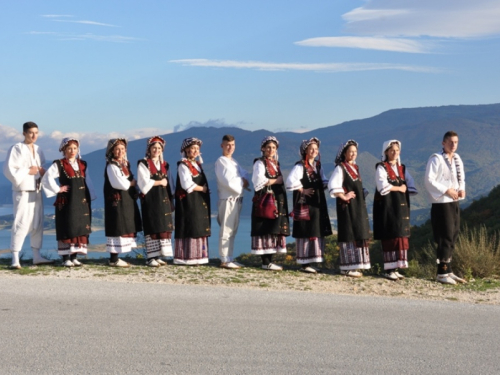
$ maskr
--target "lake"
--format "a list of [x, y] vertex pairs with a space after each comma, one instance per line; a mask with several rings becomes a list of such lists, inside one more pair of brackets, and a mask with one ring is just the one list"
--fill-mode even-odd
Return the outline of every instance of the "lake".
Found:
[[[251, 242], [250, 234], [251, 226], [251, 221], [250, 217], [241, 217], [238, 233], [235, 240], [234, 257], [250, 252]], [[216, 218], [212, 218], [212, 235], [209, 239], [209, 258], [218, 258], [218, 243], [219, 227]], [[42, 252], [49, 253], [52, 258], [57, 258], [57, 243], [55, 233], [44, 233]], [[10, 230], [0, 230], [0, 257], [10, 257], [10, 251], [9, 253], [11, 232]], [[91, 245], [102, 244], [106, 244], [106, 238], [103, 230], [91, 233], [90, 240]], [[24, 244], [22, 252], [25, 259], [32, 259], [29, 237], [27, 237]], [[107, 252], [89, 252], [87, 258], [95, 258], [108, 257]], [[0, 207], [0, 215], [7, 215], [12, 213], [12, 207]], [[53, 213], [54, 207], [46, 207], [44, 210], [46, 214]], [[293, 241], [290, 237], [288, 241]]]

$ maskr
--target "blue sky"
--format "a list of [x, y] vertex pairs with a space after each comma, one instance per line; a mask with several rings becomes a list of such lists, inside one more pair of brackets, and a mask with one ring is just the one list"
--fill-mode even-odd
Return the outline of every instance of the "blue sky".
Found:
[[284, 0], [72, 1], [21, 1], [3, 1], [0, 16], [0, 132], [0, 159], [4, 158], [6, 148], [20, 138], [21, 124], [29, 120], [37, 122], [49, 149], [68, 133], [81, 138], [84, 153], [104, 146], [108, 137], [119, 135], [136, 138], [183, 129], [194, 124], [236, 125], [249, 130], [261, 129], [302, 131], [375, 115], [388, 109], [457, 104], [486, 104], [499, 102], [500, 0], [382, 0], [360, 1], [355, 0], [305, 1]]

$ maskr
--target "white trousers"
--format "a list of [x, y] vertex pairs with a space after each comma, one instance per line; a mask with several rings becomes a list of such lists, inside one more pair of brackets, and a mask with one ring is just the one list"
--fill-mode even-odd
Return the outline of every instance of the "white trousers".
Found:
[[14, 218], [11, 235], [11, 251], [16, 252], [20, 252], [22, 248], [25, 239], [28, 234], [30, 235], [31, 248], [38, 250], [42, 248], [43, 234], [43, 204], [41, 191], [13, 191], [13, 214]]
[[234, 243], [239, 224], [241, 210], [242, 208], [242, 198], [230, 198], [228, 199], [222, 199], [218, 201], [218, 214], [217, 221], [220, 226], [219, 239], [219, 257], [221, 261], [225, 263], [233, 261]]

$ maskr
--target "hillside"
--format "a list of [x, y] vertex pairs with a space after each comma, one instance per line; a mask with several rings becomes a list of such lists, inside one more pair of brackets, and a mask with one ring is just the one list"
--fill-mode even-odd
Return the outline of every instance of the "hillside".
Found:
[[[360, 146], [358, 159], [364, 185], [371, 193], [368, 198], [368, 208], [370, 212], [375, 185], [374, 180], [375, 164], [380, 158], [381, 147], [384, 140], [397, 139], [402, 142], [402, 160], [414, 178], [420, 193], [411, 200], [412, 209], [419, 213], [411, 219], [419, 218], [419, 222], [427, 217], [425, 213], [429, 206], [423, 186], [423, 176], [428, 157], [434, 152], [440, 152], [442, 136], [447, 130], [455, 130], [460, 136], [459, 153], [465, 163], [468, 200], [486, 195], [492, 188], [500, 183], [500, 149], [495, 145], [500, 136], [500, 104], [469, 106], [463, 105], [389, 110], [371, 118], [349, 121], [338, 125], [312, 130], [306, 133], [279, 132], [275, 134], [280, 141], [279, 158], [285, 177], [298, 158], [298, 150], [301, 140], [314, 136], [319, 137], [322, 142], [320, 151], [325, 173], [329, 176], [334, 168], [333, 161], [340, 143], [352, 138], [359, 142]], [[187, 137], [195, 136], [203, 140], [202, 152], [205, 163], [204, 167], [209, 180], [213, 202], [217, 200], [216, 184], [214, 178], [213, 165], [220, 153], [221, 136], [227, 133], [232, 134], [236, 137], [236, 150], [235, 157], [245, 169], [251, 171], [253, 159], [260, 155], [260, 143], [263, 137], [273, 133], [267, 130], [249, 131], [237, 128], [191, 128], [184, 131], [163, 135], [167, 142], [165, 157], [174, 171], [180, 156], [179, 148], [183, 139]], [[103, 185], [104, 149], [84, 155], [84, 159], [88, 162], [91, 177], [97, 189], [99, 199], [94, 203], [94, 207], [101, 207], [103, 203], [101, 189]], [[135, 169], [136, 161], [144, 156], [145, 148], [145, 139], [130, 141], [128, 155]], [[10, 186], [2, 174], [0, 178], [0, 204], [10, 203]], [[250, 211], [250, 201], [249, 196], [244, 203], [244, 214], [248, 215]], [[333, 214], [334, 202], [330, 199], [330, 207]]]

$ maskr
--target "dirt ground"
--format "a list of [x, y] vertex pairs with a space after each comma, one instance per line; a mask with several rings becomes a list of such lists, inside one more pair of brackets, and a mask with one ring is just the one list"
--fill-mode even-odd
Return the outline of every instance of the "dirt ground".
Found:
[[24, 265], [21, 270], [10, 271], [7, 264], [0, 265], [0, 277], [45, 277], [69, 279], [91, 279], [106, 282], [181, 284], [253, 289], [298, 291], [306, 293], [321, 293], [351, 295], [380, 296], [397, 298], [451, 301], [466, 303], [500, 305], [500, 280], [496, 279], [471, 280], [468, 284], [453, 286], [440, 284], [432, 280], [412, 278], [396, 281], [391, 281], [381, 277], [366, 275], [358, 280], [339, 275], [338, 272], [329, 270], [313, 275], [303, 273], [297, 270], [285, 270], [281, 272], [266, 271], [255, 267], [246, 267], [239, 270], [228, 270], [219, 268], [217, 263], [197, 267], [169, 265], [158, 268], [145, 268], [143, 261], [134, 261], [130, 268], [120, 269], [107, 266], [104, 260], [96, 261], [88, 260], [82, 268], [65, 268], [58, 265], [52, 266], [34, 266]]

